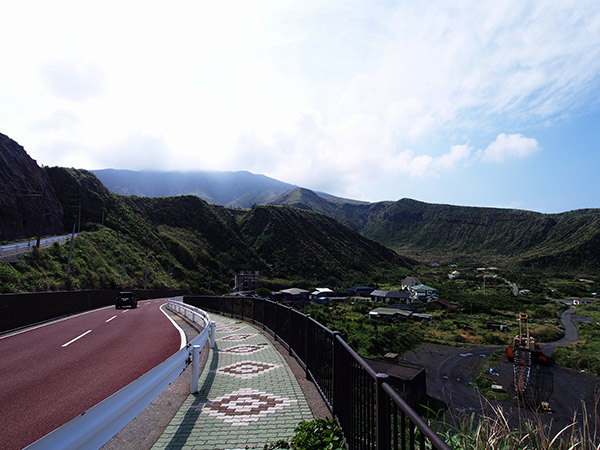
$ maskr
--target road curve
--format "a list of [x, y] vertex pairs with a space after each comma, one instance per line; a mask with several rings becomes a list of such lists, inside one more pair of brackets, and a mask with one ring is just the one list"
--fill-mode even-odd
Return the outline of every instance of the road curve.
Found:
[[180, 336], [178, 331], [159, 308], [165, 300], [151, 300], [138, 303], [138, 309], [116, 310], [112, 308], [104, 308], [16, 334], [0, 338], [0, 449], [21, 449], [80, 414], [141, 376], [176, 352], [180, 347]]
[[539, 344], [545, 355], [550, 356], [557, 347], [566, 345], [575, 342], [579, 340], [579, 333], [577, 327], [577, 323], [582, 322], [595, 322], [592, 318], [585, 316], [577, 315], [573, 314], [574, 310], [572, 305], [561, 314], [560, 321], [564, 328], [564, 336], [559, 340], [552, 342]]

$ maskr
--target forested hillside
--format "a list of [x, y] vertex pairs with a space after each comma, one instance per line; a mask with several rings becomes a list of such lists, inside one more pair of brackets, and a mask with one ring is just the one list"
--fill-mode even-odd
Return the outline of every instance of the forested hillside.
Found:
[[211, 205], [195, 196], [164, 197], [154, 198], [115, 195], [106, 189], [93, 173], [83, 170], [53, 167], [44, 169], [65, 212], [62, 232], [70, 232], [74, 227], [82, 232], [76, 240], [68, 277], [65, 270], [68, 258], [68, 246], [33, 252], [22, 261], [0, 267], [0, 285], [2, 292], [72, 288], [144, 287], [185, 287], [197, 292], [224, 293], [232, 288], [235, 273], [241, 270], [260, 270], [266, 280], [285, 280], [304, 286], [326, 282], [333, 286], [342, 286], [353, 282], [369, 283], [374, 274], [409, 266], [410, 262], [382, 245], [369, 240], [336, 221], [319, 213], [278, 206], [265, 206], [244, 210], [232, 210], [221, 206]]
[[327, 214], [365, 236], [379, 242], [400, 253], [425, 261], [439, 260], [445, 262], [465, 260], [507, 264], [547, 270], [600, 271], [600, 209], [579, 210], [557, 214], [544, 214], [522, 210], [429, 204], [409, 199], [403, 199], [396, 202], [367, 203], [330, 201], [308, 190], [296, 189], [272, 200], [272, 204], [284, 204]]

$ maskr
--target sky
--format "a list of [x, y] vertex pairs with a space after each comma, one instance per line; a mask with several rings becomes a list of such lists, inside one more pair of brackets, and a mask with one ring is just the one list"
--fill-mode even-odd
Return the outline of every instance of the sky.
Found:
[[203, 1], [24, 1], [4, 2], [0, 7], [0, 132], [14, 139], [41, 165], [93, 169], [250, 171], [310, 189], [359, 200], [376, 201], [410, 198], [430, 203], [522, 209], [550, 213], [600, 206], [600, 4], [597, 0], [491, 1], [331, 1], [327, 0]]

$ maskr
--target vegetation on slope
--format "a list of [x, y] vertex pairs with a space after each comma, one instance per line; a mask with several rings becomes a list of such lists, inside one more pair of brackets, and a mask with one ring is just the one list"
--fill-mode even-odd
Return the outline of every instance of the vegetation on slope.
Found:
[[332, 201], [305, 189], [296, 189], [270, 201], [274, 204], [283, 204], [320, 212], [336, 219], [358, 232], [399, 252], [425, 262], [436, 260], [443, 262], [464, 262], [476, 259], [497, 264], [501, 262], [516, 267], [524, 267], [542, 270], [568, 270], [574, 272], [599, 273], [600, 261], [597, 257], [600, 251], [600, 210], [594, 209], [572, 211], [559, 214], [545, 214], [511, 209], [468, 207], [424, 203], [404, 198], [396, 202], [383, 202], [363, 204], [355, 202]]
[[227, 293], [232, 287], [235, 273], [241, 270], [260, 270], [267, 279], [282, 281], [272, 283], [312, 285], [327, 283], [339, 286], [361, 279], [368, 282], [374, 274], [378, 276], [410, 263], [390, 250], [357, 234], [334, 220], [322, 215], [290, 208], [263, 207], [242, 211], [211, 205], [194, 196], [148, 198], [119, 196], [108, 191], [93, 174], [88, 171], [53, 167], [46, 170], [65, 211], [65, 232], [81, 229], [82, 234], [76, 239], [69, 277], [66, 273], [68, 246], [39, 251], [27, 256], [24, 261], [8, 265], [4, 262], [0, 271], [0, 290], [5, 291], [86, 288], [142, 287], [145, 280], [148, 287], [186, 287], [196, 292]]

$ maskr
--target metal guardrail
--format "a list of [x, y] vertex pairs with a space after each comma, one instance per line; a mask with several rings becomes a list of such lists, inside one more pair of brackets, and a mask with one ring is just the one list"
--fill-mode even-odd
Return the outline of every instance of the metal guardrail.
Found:
[[387, 382], [388, 376], [374, 371], [342, 338], [338, 332], [330, 330], [310, 317], [289, 307], [269, 300], [239, 297], [219, 297], [185, 296], [184, 300], [207, 310], [251, 321], [260, 325], [295, 356], [306, 372], [307, 377], [312, 380], [343, 431], [346, 446], [350, 449], [387, 450], [424, 449], [450, 450], [450, 448], [414, 410]]
[[202, 325], [204, 329], [200, 334], [183, 348], [159, 365], [136, 380], [74, 419], [25, 448], [29, 450], [54, 449], [60, 448], [96, 450], [101, 447], [134, 418], [185, 370], [191, 361], [193, 368], [191, 390], [197, 392], [199, 351], [210, 338], [211, 348], [214, 344], [214, 324], [206, 312], [192, 306], [184, 304], [175, 298], [168, 299], [167, 307], [177, 312], [183, 312], [187, 318]]
[[[37, 241], [36, 239], [0, 246], [0, 257], [15, 255], [22, 253], [26, 253], [36, 247]], [[60, 242], [65, 241], [71, 238], [72, 234], [67, 234], [69, 235], [56, 236], [48, 238], [44, 238], [40, 240], [40, 247], [47, 247], [56, 242]], [[75, 233], [74, 237], [77, 237], [78, 233]]]

